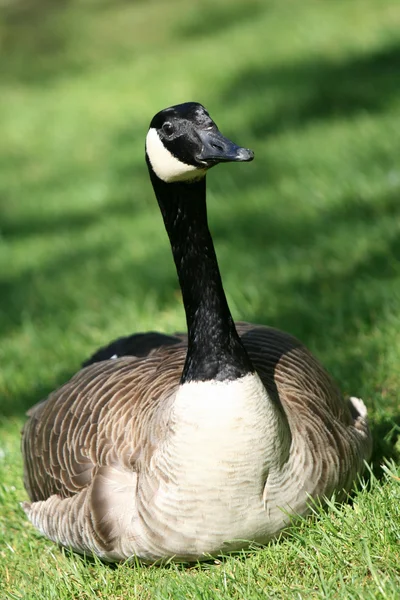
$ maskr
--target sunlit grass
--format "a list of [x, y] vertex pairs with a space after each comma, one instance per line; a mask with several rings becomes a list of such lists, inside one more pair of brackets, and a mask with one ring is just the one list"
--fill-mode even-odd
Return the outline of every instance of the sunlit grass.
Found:
[[[57, 3], [20, 1], [4, 3], [0, 11], [0, 39], [3, 50], [0, 83], [0, 412], [0, 598], [111, 598], [238, 598], [397, 598], [399, 586], [399, 471], [393, 466], [385, 475], [380, 467], [385, 457], [399, 459], [400, 319], [400, 138], [397, 134], [400, 112], [400, 24], [396, 0], [252, 1], [225, 0], [187, 3], [182, 0], [139, 2], [66, 1]], [[373, 475], [350, 504], [296, 525], [289, 537], [261, 550], [197, 568], [143, 568], [120, 565], [115, 569], [62, 552], [31, 529], [17, 503], [25, 498], [18, 438], [26, 409], [64, 381], [95, 348], [121, 334], [152, 329], [170, 332], [184, 327], [184, 316], [168, 242], [144, 166], [144, 139], [151, 115], [167, 105], [188, 100], [204, 102], [223, 132], [257, 153], [252, 164], [222, 166], [209, 174], [209, 218], [228, 298], [235, 317], [278, 327], [302, 338], [334, 375], [345, 393], [363, 397], [370, 409], [374, 436]]]

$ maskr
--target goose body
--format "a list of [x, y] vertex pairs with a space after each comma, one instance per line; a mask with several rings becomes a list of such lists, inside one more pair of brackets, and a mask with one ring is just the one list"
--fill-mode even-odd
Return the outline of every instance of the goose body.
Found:
[[22, 441], [26, 487], [31, 501], [23, 504], [27, 517], [45, 536], [67, 547], [115, 562], [136, 556], [148, 562], [172, 559], [194, 561], [245, 547], [250, 542], [265, 543], [290, 523], [290, 515], [307, 514], [309, 496], [320, 499], [335, 492], [339, 499], [349, 490], [372, 450], [364, 403], [356, 398], [345, 401], [330, 376], [304, 346], [290, 335], [268, 327], [243, 323], [233, 323], [224, 294], [206, 216], [205, 172], [217, 162], [251, 160], [252, 152], [239, 147], [222, 136], [201, 104], [187, 103], [160, 112], [153, 118], [146, 142], [146, 158], [152, 183], [168, 232], [180, 282], [189, 333], [169, 336], [157, 333], [139, 334], [121, 339], [98, 351], [72, 379], [30, 410]]

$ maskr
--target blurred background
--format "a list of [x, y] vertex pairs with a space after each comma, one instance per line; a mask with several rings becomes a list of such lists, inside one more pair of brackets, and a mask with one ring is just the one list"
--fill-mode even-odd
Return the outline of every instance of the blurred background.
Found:
[[[399, 420], [400, 356], [400, 10], [398, 0], [198, 0], [189, 2], [181, 0], [1, 0], [0, 5], [0, 412], [21, 426], [24, 411], [72, 374], [94, 349], [117, 336], [150, 329], [170, 332], [186, 326], [171, 252], [144, 163], [144, 137], [153, 114], [166, 106], [190, 100], [203, 103], [224, 133], [240, 144], [255, 149], [256, 161], [247, 165], [223, 165], [208, 174], [210, 224], [233, 317], [286, 329], [309, 346], [338, 380], [344, 392], [363, 397], [372, 410], [374, 429], [394, 453]], [[15, 448], [15, 427], [5, 420], [4, 434]], [[390, 450], [377, 445], [377, 459]]]

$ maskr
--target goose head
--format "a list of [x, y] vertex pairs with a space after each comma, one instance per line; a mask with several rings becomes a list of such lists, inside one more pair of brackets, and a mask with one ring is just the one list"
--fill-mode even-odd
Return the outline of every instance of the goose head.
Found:
[[146, 159], [149, 167], [159, 179], [167, 183], [196, 181], [204, 177], [208, 169], [221, 162], [242, 162], [251, 161], [254, 157], [254, 153], [250, 150], [239, 146], [222, 135], [214, 121], [210, 117], [207, 111], [200, 103], [188, 102], [167, 108], [159, 112], [153, 117], [146, 139]]

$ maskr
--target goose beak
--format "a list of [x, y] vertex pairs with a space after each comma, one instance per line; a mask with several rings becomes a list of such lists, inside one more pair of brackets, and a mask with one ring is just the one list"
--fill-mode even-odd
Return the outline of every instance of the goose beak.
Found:
[[196, 160], [203, 165], [210, 167], [221, 162], [247, 162], [253, 160], [255, 154], [252, 150], [241, 147], [237, 145], [222, 135], [219, 131], [215, 130], [203, 130], [198, 133], [202, 143], [202, 149], [196, 156]]

